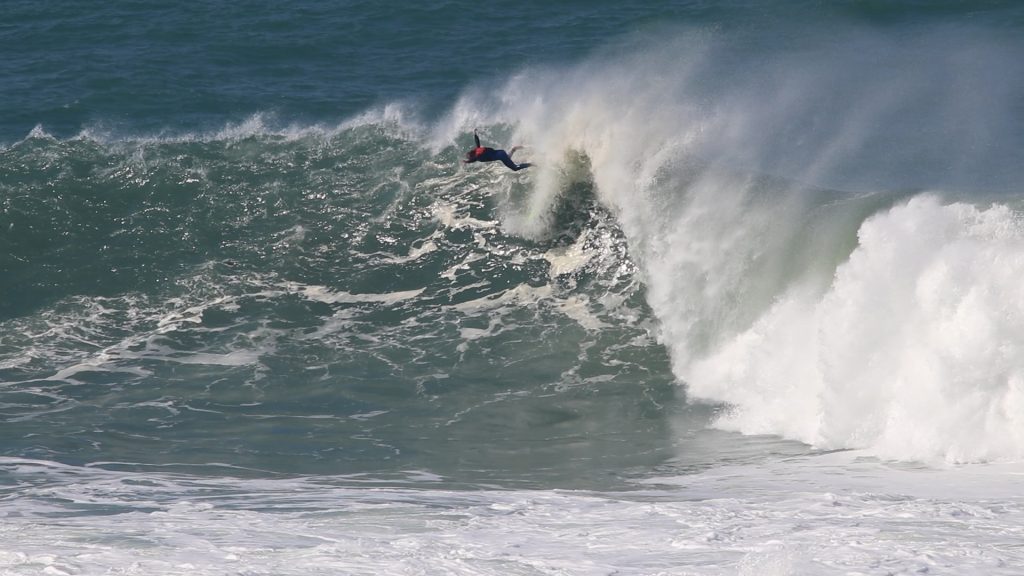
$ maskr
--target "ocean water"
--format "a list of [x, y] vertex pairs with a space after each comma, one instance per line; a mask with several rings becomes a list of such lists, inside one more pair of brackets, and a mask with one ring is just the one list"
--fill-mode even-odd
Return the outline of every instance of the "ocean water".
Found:
[[[1024, 570], [1024, 9], [1018, 2], [527, 2], [518, 4], [261, 1], [184, 3], [6, 0], [0, 15], [0, 574], [477, 575], [1016, 575]], [[535, 165], [514, 174], [498, 164], [460, 164], [475, 129], [491, 147], [523, 146], [515, 158]]]

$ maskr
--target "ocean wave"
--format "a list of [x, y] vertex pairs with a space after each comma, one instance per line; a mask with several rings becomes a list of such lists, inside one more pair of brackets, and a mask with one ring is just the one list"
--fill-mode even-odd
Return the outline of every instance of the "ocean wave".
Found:
[[[1009, 279], [1021, 276], [1020, 193], [1019, 131], [1007, 122], [1023, 89], [1019, 76], [1004, 74], [1016, 65], [1012, 47], [975, 29], [917, 28], [899, 42], [862, 28], [843, 31], [844, 42], [817, 51], [778, 52], [764, 59], [737, 52], [706, 31], [640, 42], [623, 51], [603, 53], [569, 70], [537, 71], [516, 76], [501, 90], [504, 106], [492, 119], [515, 127], [511, 138], [533, 143], [538, 166], [520, 213], [552, 215], [560, 204], [571, 157], [582, 157], [595, 198], [612, 212], [624, 232], [678, 378], [692, 398], [732, 407], [717, 425], [751, 434], [777, 434], [827, 448], [870, 448], [890, 458], [965, 461], [1024, 457], [1024, 422], [1016, 416], [1024, 360], [1018, 292]], [[522, 224], [509, 217], [512, 230], [531, 238], [551, 222], [531, 216]], [[983, 60], [967, 60], [946, 44], [952, 36]]]
[[[888, 457], [959, 460], [1020, 458], [1022, 424], [1013, 416], [1020, 376], [1020, 335], [1012, 328], [1020, 311], [1006, 278], [1018, 273], [1020, 194], [1007, 183], [1021, 181], [1012, 125], [1001, 121], [1013, 112], [1021, 80], [1001, 75], [1011, 60], [1001, 41], [978, 37], [976, 30], [914, 30], [900, 45], [863, 30], [843, 35], [849, 42], [819, 51], [783, 51], [766, 61], [738, 52], [708, 30], [627, 41], [574, 66], [523, 70], [498, 89], [470, 86], [437, 121], [426, 121], [404, 104], [385, 105], [335, 125], [292, 126], [260, 115], [203, 134], [113, 137], [95, 128], [63, 141], [38, 128], [0, 158], [17, 178], [5, 182], [0, 241], [6, 247], [4, 315], [30, 316], [69, 299], [137, 294], [173, 298], [203, 269], [236, 288], [251, 274], [300, 287], [291, 296], [332, 308], [378, 303], [373, 295], [402, 295], [400, 314], [382, 313], [376, 335], [363, 334], [370, 349], [395, 345], [414, 334], [387, 324], [473, 312], [466, 322], [448, 316], [443, 358], [502, 364], [501, 338], [537, 337], [530, 324], [553, 310], [596, 343], [604, 331], [627, 335], [656, 334], [691, 397], [732, 408], [717, 425], [744, 432], [777, 434], [827, 448], [869, 447]], [[476, 126], [489, 146], [526, 145], [532, 169], [511, 175], [484, 165], [460, 169], [458, 161]], [[345, 315], [304, 327], [318, 338], [345, 343]], [[204, 353], [196, 362], [257, 365], [259, 355]], [[947, 46], [953, 36], [987, 57], [978, 68]], [[556, 371], [567, 380], [589, 381], [572, 367]], [[911, 404], [927, 402], [934, 420], [913, 413]], [[913, 368], [920, 364], [942, 365], [944, 376]], [[981, 97], [971, 88], [979, 82], [995, 87]]]

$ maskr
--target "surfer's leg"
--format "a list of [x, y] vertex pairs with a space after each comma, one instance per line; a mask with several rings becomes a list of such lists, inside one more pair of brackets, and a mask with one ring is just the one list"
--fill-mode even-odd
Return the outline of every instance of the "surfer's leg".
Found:
[[497, 160], [500, 160], [505, 166], [514, 171], [518, 171], [521, 167], [516, 165], [511, 159], [508, 153], [503, 150], [497, 150], [495, 155]]

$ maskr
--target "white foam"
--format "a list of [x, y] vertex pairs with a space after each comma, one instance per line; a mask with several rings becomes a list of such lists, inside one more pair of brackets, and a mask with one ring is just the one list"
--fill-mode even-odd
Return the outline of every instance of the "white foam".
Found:
[[535, 574], [780, 574], [939, 573], [1008, 576], [1017, 573], [1024, 558], [1019, 546], [1024, 509], [1016, 481], [1006, 470], [964, 469], [899, 471], [843, 454], [718, 468], [700, 474], [653, 479], [649, 489], [621, 492], [494, 490], [453, 491], [437, 485], [444, 480], [429, 472], [409, 471], [410, 488], [366, 485], [372, 477], [251, 479], [80, 469], [50, 463], [0, 459], [0, 464], [21, 483], [18, 499], [8, 502], [0, 535], [0, 571], [42, 573], [48, 568], [70, 574], [120, 572], [171, 574], [275, 573], [285, 575], [324, 572], [344, 574]]
[[25, 140], [34, 139], [41, 139], [52, 140], [55, 138], [50, 134], [40, 125], [36, 125], [30, 132], [26, 137]]
[[859, 247], [839, 269], [831, 287], [823, 296], [793, 290], [752, 327], [685, 371], [693, 395], [729, 401], [736, 409], [722, 421], [723, 426], [751, 433], [779, 433], [827, 447], [869, 447], [882, 456], [907, 459], [938, 458], [952, 461], [1024, 458], [1024, 293], [1017, 282], [1024, 274], [1024, 234], [1019, 215], [1000, 204], [984, 210], [965, 204], [943, 205], [936, 197], [922, 196], [866, 221], [859, 232]]
[[586, 243], [590, 232], [585, 230], [574, 243], [568, 246], [553, 248], [544, 253], [544, 257], [550, 264], [549, 275], [555, 277], [575, 272], [585, 267], [594, 257], [594, 253], [586, 249]]
[[497, 226], [497, 222], [490, 220], [483, 220], [469, 216], [461, 216], [456, 213], [456, 207], [450, 204], [438, 202], [433, 206], [432, 211], [435, 219], [445, 227], [456, 229], [466, 228], [473, 229], [492, 229]]
[[437, 250], [438, 246], [434, 241], [429, 240], [422, 243], [420, 246], [411, 248], [407, 255], [403, 256], [391, 254], [383, 254], [385, 261], [394, 264], [404, 264], [415, 261], [428, 254]]
[[563, 299], [559, 299], [555, 305], [555, 308], [564, 315], [574, 320], [582, 327], [587, 330], [594, 331], [600, 330], [609, 326], [606, 322], [602, 321], [598, 316], [591, 311], [591, 303], [589, 299], [585, 297], [577, 295], [573, 295]]
[[[421, 140], [425, 130], [412, 105], [393, 101], [333, 124], [319, 123], [307, 124], [285, 123], [270, 112], [257, 112], [237, 122], [229, 122], [220, 127], [201, 131], [173, 132], [165, 129], [154, 133], [122, 133], [101, 124], [85, 125], [70, 141], [90, 141], [106, 144], [148, 145], [166, 143], [205, 142], [232, 142], [257, 137], [268, 137], [289, 141], [312, 139], [327, 140], [347, 131], [366, 126], [383, 125], [389, 128], [389, 135], [410, 140]], [[34, 139], [58, 140], [41, 125], [36, 125], [22, 141]]]
[[476, 314], [483, 311], [503, 308], [509, 306], [517, 308], [531, 306], [542, 300], [548, 300], [552, 298], [552, 286], [546, 285], [536, 287], [526, 284], [520, 284], [513, 288], [496, 295], [490, 295], [453, 305], [453, 309], [466, 314]]
[[413, 299], [421, 295], [426, 288], [404, 291], [399, 291], [387, 293], [350, 293], [346, 291], [332, 290], [323, 286], [294, 283], [288, 283], [283, 286], [288, 292], [297, 293], [310, 300], [329, 304], [346, 303], [380, 303], [391, 304]]

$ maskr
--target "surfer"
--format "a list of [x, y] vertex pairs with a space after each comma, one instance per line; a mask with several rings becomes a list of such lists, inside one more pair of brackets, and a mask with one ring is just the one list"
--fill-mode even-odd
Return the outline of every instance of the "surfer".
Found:
[[516, 171], [529, 167], [531, 163], [521, 163], [517, 165], [511, 158], [515, 151], [521, 147], [515, 145], [507, 152], [502, 149], [495, 149], [481, 146], [480, 140], [476, 130], [474, 130], [474, 138], [476, 147], [466, 153], [466, 158], [462, 163], [485, 162], [500, 161], [511, 170]]

